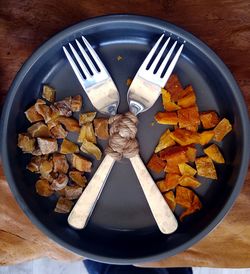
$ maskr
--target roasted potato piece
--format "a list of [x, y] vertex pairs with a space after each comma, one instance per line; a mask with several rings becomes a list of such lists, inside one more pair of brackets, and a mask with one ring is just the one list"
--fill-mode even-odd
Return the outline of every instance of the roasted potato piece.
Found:
[[166, 193], [165, 192], [164, 197], [171, 210], [174, 211], [176, 207], [175, 195], [174, 195], [173, 191], [170, 191]]
[[200, 126], [200, 121], [199, 117], [198, 108], [196, 107], [188, 107], [190, 108], [181, 109], [177, 111], [178, 115], [179, 127], [182, 128], [186, 128], [187, 130], [194, 131], [196, 132], [198, 129], [199, 124]]
[[100, 139], [101, 139], [105, 140], [109, 138], [108, 120], [107, 118], [95, 118], [94, 121], [94, 125], [95, 135]]
[[47, 126], [48, 125], [46, 125], [42, 122], [38, 122], [34, 124], [27, 129], [28, 133], [33, 137], [50, 137], [51, 135], [51, 134]]
[[66, 186], [65, 189], [65, 197], [70, 200], [74, 200], [79, 198], [82, 193], [83, 189], [83, 188], [77, 185], [78, 186]]
[[82, 126], [82, 125], [93, 121], [96, 115], [96, 112], [89, 112], [87, 113], [81, 113], [79, 116], [79, 125]]
[[71, 171], [69, 172], [69, 176], [72, 181], [78, 185], [82, 187], [85, 187], [87, 183], [87, 180], [85, 176], [83, 176], [83, 173], [79, 171], [74, 170], [76, 171]]
[[60, 153], [64, 154], [68, 154], [77, 153], [79, 152], [79, 146], [74, 143], [66, 139], [63, 139], [63, 141], [60, 148]]
[[197, 149], [193, 146], [187, 146], [187, 150], [186, 154], [189, 162], [194, 162], [196, 157]]
[[178, 183], [180, 176], [177, 174], [167, 174], [165, 178], [165, 180], [163, 180], [157, 183], [157, 185], [161, 192], [165, 192], [173, 189], [178, 185]]
[[52, 109], [48, 106], [46, 104], [43, 100], [38, 101], [38, 99], [35, 105], [35, 109], [39, 115], [40, 114], [42, 116], [46, 124], [49, 120], [51, 120], [52, 116]]
[[178, 75], [172, 74], [166, 84], [165, 89], [170, 93], [172, 101], [176, 102], [182, 95], [183, 91], [183, 89], [179, 80], [177, 76]]
[[60, 196], [58, 200], [55, 208], [54, 211], [58, 213], [69, 213], [71, 210], [73, 206], [73, 202], [65, 198], [61, 197]]
[[64, 173], [65, 174], [67, 173], [69, 168], [69, 164], [68, 164], [66, 156], [59, 153], [54, 153], [52, 159], [54, 166], [54, 172]]
[[147, 165], [148, 168], [155, 172], [159, 173], [163, 171], [166, 165], [166, 162], [161, 159], [157, 154], [153, 154]]
[[192, 207], [187, 208], [180, 216], [179, 218], [181, 222], [182, 220], [183, 222], [184, 217], [185, 217], [201, 209], [202, 207], [202, 205], [197, 195], [194, 194], [193, 200], [191, 206]]
[[179, 106], [183, 108], [188, 108], [195, 105], [196, 103], [196, 97], [193, 89], [192, 86], [187, 86], [189, 87], [186, 87], [183, 93], [183, 96], [179, 99], [177, 103], [178, 105]]
[[80, 148], [82, 152], [89, 154], [94, 155], [97, 160], [100, 160], [102, 156], [102, 152], [101, 151], [95, 144], [88, 141], [84, 139]]
[[173, 147], [169, 147], [159, 152], [160, 157], [162, 160], [166, 160], [168, 162], [174, 162], [177, 164], [189, 161], [186, 155], [187, 147], [177, 146], [171, 146]]
[[204, 153], [211, 158], [214, 162], [222, 164], [226, 162], [225, 161], [222, 154], [221, 153], [219, 149], [216, 144], [213, 144], [208, 147], [204, 149]]
[[195, 162], [197, 171], [197, 174], [204, 177], [212, 179], [217, 179], [217, 175], [216, 170], [214, 166], [213, 162], [210, 157], [205, 156], [203, 157], [196, 158]]
[[23, 134], [18, 134], [18, 146], [23, 152], [28, 153], [32, 153], [35, 149], [35, 139], [30, 136], [30, 135], [26, 133], [21, 133]]
[[179, 185], [183, 186], [188, 187], [196, 188], [200, 186], [201, 184], [197, 179], [191, 176], [187, 175], [183, 175], [179, 180]]
[[162, 95], [163, 106], [166, 111], [175, 111], [179, 109], [181, 108], [176, 104], [173, 102], [171, 102], [171, 97], [170, 93], [165, 90], [166, 89], [161, 89]]
[[48, 85], [43, 85], [42, 96], [43, 98], [52, 103], [55, 101], [56, 93], [55, 89], [51, 87]]
[[197, 172], [196, 170], [189, 165], [185, 163], [179, 163], [178, 166], [181, 174], [184, 175], [194, 176]]
[[72, 157], [72, 166], [78, 170], [84, 172], [91, 172], [92, 163], [82, 156], [78, 154], [73, 154]]
[[96, 144], [96, 138], [93, 127], [93, 124], [89, 122], [90, 123], [86, 123], [82, 125], [78, 138], [78, 140], [77, 141], [81, 143], [85, 140], [87, 140], [88, 141]]
[[55, 152], [59, 149], [58, 148], [57, 140], [53, 138], [42, 138], [41, 137], [37, 138], [37, 139], [39, 147], [40, 150], [42, 154], [47, 154]]
[[180, 172], [178, 167], [178, 163], [176, 162], [174, 162], [168, 161], [164, 169], [165, 172], [171, 174], [176, 174], [180, 175]]
[[34, 104], [33, 106], [32, 106], [28, 109], [25, 111], [26, 118], [30, 121], [29, 122], [33, 123], [36, 122], [43, 120], [43, 117], [36, 111], [35, 106]]
[[77, 96], [73, 96], [72, 99], [71, 104], [71, 108], [72, 112], [79, 112], [81, 110], [82, 106], [82, 96], [80, 95], [75, 95]]
[[176, 131], [170, 133], [170, 136], [174, 141], [183, 146], [192, 144], [199, 143], [200, 137], [200, 136], [198, 133], [190, 131], [185, 129], [180, 129], [178, 128], [174, 130]]
[[158, 145], [156, 147], [154, 152], [157, 153], [162, 150], [168, 147], [175, 145], [175, 141], [170, 137], [170, 130], [168, 129], [161, 135]]
[[155, 121], [156, 119], [157, 123], [162, 124], [173, 125], [177, 125], [178, 123], [178, 118], [176, 112], [158, 112], [155, 116]]
[[66, 129], [67, 131], [74, 132], [80, 132], [80, 128], [77, 120], [71, 117], [65, 117], [61, 116], [57, 118], [56, 117], [56, 121], [57, 121], [63, 125]]
[[44, 174], [48, 174], [52, 172], [53, 170], [53, 162], [50, 160], [42, 160], [40, 166], [39, 171], [40, 169], [40, 173], [43, 175]]
[[203, 131], [203, 132], [199, 134], [200, 138], [199, 142], [201, 145], [205, 145], [211, 141], [214, 135], [214, 131], [210, 130], [211, 131]]
[[35, 148], [34, 152], [33, 150], [31, 154], [35, 156], [39, 156], [42, 155], [42, 154], [39, 148]]
[[68, 176], [66, 174], [62, 173], [60, 173], [57, 178], [52, 181], [51, 188], [52, 189], [56, 191], [61, 190], [65, 188], [68, 182]]
[[52, 195], [54, 191], [51, 188], [48, 180], [44, 179], [40, 179], [36, 182], [36, 186], [35, 184], [37, 194], [39, 194], [41, 196], [48, 197]]
[[55, 102], [54, 105], [58, 110], [61, 116], [63, 116], [70, 117], [72, 114], [71, 106], [72, 100], [71, 95], [70, 97], [66, 97], [62, 100]]
[[232, 126], [229, 121], [228, 119], [224, 118], [217, 124], [217, 125], [214, 129], [214, 134], [215, 134], [213, 139], [218, 142], [222, 141], [225, 136], [232, 130]]
[[185, 208], [190, 208], [192, 204], [195, 194], [193, 191], [185, 187], [181, 186], [177, 186], [176, 189], [176, 203]]
[[201, 112], [200, 114], [200, 118], [202, 125], [204, 129], [210, 129], [215, 127], [219, 122], [219, 118], [216, 112], [214, 111], [209, 111], [205, 112]]
[[66, 137], [68, 133], [62, 126], [63, 125], [59, 124], [55, 126], [50, 130], [50, 131], [53, 137], [54, 137], [58, 139], [62, 139]]
[[47, 155], [44, 155], [40, 156], [36, 156], [32, 157], [30, 162], [29, 163], [26, 167], [26, 168], [32, 172], [39, 172], [40, 170], [40, 166], [42, 161], [44, 161], [48, 159], [48, 156]]

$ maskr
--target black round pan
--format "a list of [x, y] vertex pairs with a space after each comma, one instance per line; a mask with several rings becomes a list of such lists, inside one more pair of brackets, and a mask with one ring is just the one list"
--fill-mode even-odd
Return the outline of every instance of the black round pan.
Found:
[[[46, 42], [31, 56], [18, 73], [9, 91], [2, 114], [1, 123], [1, 148], [4, 171], [12, 191], [21, 207], [35, 225], [51, 238], [63, 246], [85, 257], [104, 262], [126, 264], [155, 260], [174, 255], [188, 248], [208, 234], [222, 219], [231, 207], [242, 187], [248, 166], [249, 154], [249, 120], [245, 104], [238, 86], [227, 68], [214, 52], [202, 42], [189, 33], [169, 23], [156, 19], [146, 17], [125, 15], [94, 18], [75, 25], [59, 33]], [[84, 99], [83, 112], [93, 109], [66, 59], [62, 50], [62, 46], [83, 34], [95, 48], [118, 86], [121, 96], [120, 112], [127, 111], [126, 95], [127, 89], [126, 80], [133, 77], [152, 46], [163, 32], [186, 41], [186, 45], [175, 69], [183, 85], [191, 84], [196, 91], [199, 110], [216, 110], [221, 117], [227, 117], [233, 125], [233, 131], [226, 137], [221, 146], [226, 162], [224, 166], [216, 166], [219, 178], [217, 181], [202, 180], [202, 185], [197, 191], [204, 208], [198, 213], [186, 218], [184, 222], [179, 224], [178, 230], [169, 236], [161, 234], [157, 227], [130, 163], [127, 159], [115, 164], [89, 223], [84, 230], [74, 230], [67, 223], [67, 216], [54, 213], [53, 210], [56, 203], [56, 197], [47, 198], [39, 197], [35, 192], [36, 177], [24, 168], [31, 157], [23, 154], [17, 147], [17, 134], [26, 130], [28, 123], [23, 112], [41, 96], [41, 83], [48, 83], [57, 89], [57, 99], [81, 93]], [[165, 130], [164, 126], [152, 125], [154, 114], [163, 108], [160, 98], [151, 109], [139, 116], [140, 122], [138, 134], [141, 155], [145, 163], [148, 161], [161, 134]], [[94, 169], [88, 178], [90, 178], [100, 162], [94, 162]], [[122, 56], [122, 60], [118, 61], [116, 56]], [[159, 179], [156, 174], [152, 174], [155, 179]]]

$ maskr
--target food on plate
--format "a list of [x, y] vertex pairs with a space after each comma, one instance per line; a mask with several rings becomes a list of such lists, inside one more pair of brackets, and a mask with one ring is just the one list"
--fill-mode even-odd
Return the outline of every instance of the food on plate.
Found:
[[213, 139], [218, 142], [222, 141], [225, 136], [232, 130], [232, 126], [229, 121], [228, 119], [224, 118], [216, 125], [216, 127], [214, 129], [214, 137]]
[[86, 113], [81, 113], [79, 116], [79, 125], [82, 126], [84, 124], [89, 123], [87, 122], [92, 122], [96, 116], [96, 112], [88, 112]]
[[28, 153], [32, 153], [35, 149], [35, 138], [31, 137], [30, 135], [26, 133], [21, 133], [23, 134], [18, 134], [18, 146], [23, 152]]
[[55, 101], [56, 93], [55, 89], [48, 85], [43, 85], [42, 96], [43, 98], [52, 103]]
[[204, 112], [201, 112], [200, 114], [200, 118], [202, 125], [204, 129], [210, 129], [215, 127], [219, 122], [219, 118], [216, 112], [214, 111], [208, 111]]
[[73, 154], [72, 157], [72, 166], [78, 170], [84, 172], [91, 172], [91, 168], [92, 164], [91, 161], [88, 160], [84, 157], [79, 154]]
[[219, 149], [216, 144], [213, 144], [208, 147], [204, 149], [204, 153], [208, 156], [215, 162], [221, 164], [225, 163], [225, 161], [222, 154], [221, 153]]
[[94, 127], [95, 135], [100, 139], [101, 139], [105, 140], [109, 138], [108, 120], [107, 118], [95, 118], [94, 121]]
[[60, 153], [64, 154], [68, 154], [77, 153], [79, 152], [79, 148], [78, 145], [66, 139], [63, 139], [63, 141], [60, 148]]
[[81, 151], [88, 154], [94, 155], [97, 160], [100, 160], [102, 156], [102, 153], [100, 149], [95, 144], [90, 142], [85, 139], [82, 142], [82, 144], [80, 148]]
[[[27, 128], [27, 132], [19, 134], [17, 144], [23, 153], [31, 153], [32, 157], [25, 168], [37, 176], [37, 181], [35, 186], [37, 194], [44, 197], [55, 195], [59, 198], [55, 207], [54, 211], [58, 213], [68, 213], [87, 185], [87, 179], [83, 172], [91, 172], [92, 163], [80, 154], [75, 154], [80, 152], [78, 145], [65, 137], [71, 138], [72, 134], [79, 133], [79, 139], [81, 143], [81, 150], [85, 153], [94, 155], [99, 160], [102, 154], [101, 150], [96, 146], [97, 138], [106, 140], [109, 136], [108, 129], [108, 119], [104, 118], [96, 118], [96, 112], [79, 113], [79, 120], [73, 117], [74, 113], [80, 111], [83, 103], [81, 95], [71, 96], [55, 101], [56, 97], [56, 93], [55, 89], [45, 84], [42, 89], [42, 96], [45, 100], [41, 99], [37, 99], [34, 105], [33, 105], [25, 111], [25, 115], [28, 121], [33, 124]], [[96, 127], [94, 132], [93, 124]], [[71, 163], [67, 160], [71, 159]]]
[[[158, 173], [165, 171], [165, 178], [158, 181], [157, 185], [173, 212], [177, 204], [186, 209], [179, 217], [181, 221], [187, 216], [201, 209], [202, 206], [198, 196], [194, 193], [193, 189], [199, 188], [202, 184], [196, 176], [200, 176], [214, 180], [217, 180], [217, 173], [214, 164], [221, 164], [225, 163], [223, 156], [216, 144], [210, 144], [214, 141], [220, 142], [232, 129], [230, 122], [225, 117], [221, 120], [216, 112], [212, 110], [199, 112], [195, 91], [191, 85], [183, 88], [177, 75], [171, 75], [165, 87], [161, 90], [164, 112], [161, 111], [155, 114], [155, 119], [158, 124], [165, 124], [174, 128], [167, 128], [161, 136], [152, 156], [149, 161], [147, 167], [151, 170]], [[203, 149], [204, 154], [200, 155], [200, 146], [208, 146]], [[199, 151], [199, 157], [197, 157], [197, 151]]]
[[197, 171], [197, 174], [200, 176], [212, 179], [217, 179], [217, 175], [215, 167], [211, 158], [207, 156], [203, 156], [203, 157], [196, 158], [195, 163]]

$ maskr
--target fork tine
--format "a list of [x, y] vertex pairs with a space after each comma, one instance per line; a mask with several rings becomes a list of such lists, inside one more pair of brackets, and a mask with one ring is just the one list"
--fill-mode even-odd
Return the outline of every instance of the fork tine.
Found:
[[101, 72], [102, 70], [106, 71], [106, 70], [102, 62], [99, 57], [96, 53], [95, 51], [84, 36], [82, 36], [82, 39], [86, 46], [89, 52], [92, 56], [100, 70]]
[[160, 78], [162, 74], [164, 69], [172, 54], [177, 43], [177, 41], [175, 41], [175, 42], [170, 49], [167, 54], [160, 66], [157, 72], [157, 74]]
[[155, 52], [164, 36], [164, 34], [161, 35], [161, 36], [155, 44], [151, 50], [148, 54], [141, 66], [139, 70], [146, 69], [147, 66]]
[[75, 40], [77, 45], [86, 61], [91, 70], [93, 74], [95, 73], [99, 73], [98, 72], [96, 68], [86, 52], [83, 48], [82, 46], [76, 38]]
[[70, 47], [72, 52], [81, 68], [84, 73], [86, 77], [86, 78], [91, 77], [90, 73], [87, 68], [83, 62], [81, 58], [74, 48], [71, 44], [70, 42], [69, 45]]
[[176, 64], [183, 49], [184, 45], [185, 44], [182, 44], [175, 55], [173, 59], [168, 67], [166, 72], [161, 80], [163, 83], [163, 85], [164, 87], [171, 74]]
[[166, 42], [165, 42], [163, 46], [157, 55], [155, 59], [149, 69], [149, 71], [151, 71], [153, 73], [157, 65], [165, 50], [171, 38], [169, 37]]
[[84, 85], [85, 81], [84, 76], [83, 78], [82, 74], [75, 63], [73, 59], [66, 48], [66, 47], [63, 46], [63, 50], [71, 66], [75, 73], [75, 74], [77, 77], [82, 86], [86, 86]]

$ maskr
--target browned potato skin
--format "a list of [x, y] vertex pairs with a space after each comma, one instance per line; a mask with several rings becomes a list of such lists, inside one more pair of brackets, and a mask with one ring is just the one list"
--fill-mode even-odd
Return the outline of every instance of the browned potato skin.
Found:
[[27, 129], [28, 133], [31, 134], [32, 137], [50, 137], [51, 135], [50, 131], [49, 130], [47, 125], [46, 125], [42, 122], [38, 122], [34, 124]]
[[55, 119], [57, 121], [63, 125], [66, 129], [68, 131], [74, 132], [78, 132], [79, 133], [80, 131], [80, 127], [77, 120], [71, 117], [67, 117], [59, 116], [59, 117]]
[[96, 115], [96, 112], [89, 112], [87, 113], [81, 113], [79, 116], [79, 125], [82, 126], [82, 125], [93, 121]]
[[73, 206], [73, 202], [63, 197], [60, 197], [58, 200], [55, 208], [54, 211], [58, 213], [69, 213], [71, 210]]
[[50, 131], [53, 136], [54, 137], [58, 139], [62, 139], [66, 137], [68, 133], [62, 126], [63, 125], [59, 124], [55, 126], [51, 129], [50, 130]]
[[35, 139], [31, 137], [30, 136], [29, 134], [25, 133], [21, 134], [18, 134], [18, 146], [23, 152], [28, 153], [32, 153], [35, 149]]
[[48, 181], [49, 180], [43, 179], [39, 179], [36, 183], [36, 190], [37, 194], [39, 194], [41, 196], [48, 197], [52, 195], [54, 191], [52, 190]]
[[86, 177], [82, 175], [84, 174], [83, 173], [79, 171], [74, 170], [76, 171], [70, 171], [69, 174], [70, 179], [75, 183], [80, 186], [83, 187], [86, 185], [87, 181]]
[[33, 106], [32, 106], [28, 109], [25, 111], [26, 118], [30, 121], [29, 122], [33, 123], [35, 122], [42, 121], [43, 119], [43, 117], [36, 111], [35, 106], [34, 104]]
[[75, 95], [77, 96], [73, 96], [72, 99], [71, 104], [71, 108], [72, 112], [79, 112], [81, 110], [82, 106], [82, 96], [80, 95]]
[[52, 103], [55, 101], [56, 94], [55, 89], [51, 87], [48, 85], [44, 85], [43, 87], [42, 96], [43, 98]]
[[106, 118], [96, 118], [95, 120], [94, 118], [94, 123], [95, 135], [99, 138], [105, 140], [109, 138], [108, 123], [108, 119]]
[[91, 169], [92, 163], [82, 156], [78, 154], [73, 154], [72, 157], [72, 166], [78, 170], [84, 172], [91, 172]]
[[64, 154], [68, 154], [77, 153], [79, 152], [79, 147], [74, 143], [66, 139], [64, 139], [61, 145], [60, 152], [60, 153]]

